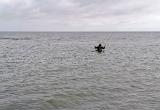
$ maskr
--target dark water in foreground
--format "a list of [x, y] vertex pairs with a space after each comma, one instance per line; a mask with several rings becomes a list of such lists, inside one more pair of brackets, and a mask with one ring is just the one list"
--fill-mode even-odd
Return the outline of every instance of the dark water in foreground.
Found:
[[[146, 33], [75, 33], [1, 33], [0, 34], [0, 110], [159, 110], [160, 106], [160, 33], [154, 33], [150, 32]], [[99, 44], [98, 43], [106, 44], [106, 51], [100, 54], [94, 51], [94, 46]]]

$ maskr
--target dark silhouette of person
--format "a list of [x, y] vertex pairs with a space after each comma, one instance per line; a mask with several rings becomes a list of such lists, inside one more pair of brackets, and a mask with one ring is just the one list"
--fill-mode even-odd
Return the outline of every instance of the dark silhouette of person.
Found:
[[96, 47], [95, 45], [96, 52], [97, 50], [100, 54], [104, 48], [105, 50], [105, 46], [103, 46], [100, 44]]

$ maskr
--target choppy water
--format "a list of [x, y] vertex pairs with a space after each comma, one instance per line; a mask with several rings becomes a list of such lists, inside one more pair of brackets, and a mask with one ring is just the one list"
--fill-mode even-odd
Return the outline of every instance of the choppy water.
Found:
[[[154, 33], [150, 32], [146, 33], [102, 33], [46, 33], [5, 33], [1, 32], [0, 35], [0, 110], [159, 110], [160, 106], [160, 33]], [[94, 46], [99, 43], [105, 44], [107, 48], [105, 52], [100, 54], [94, 51]]]

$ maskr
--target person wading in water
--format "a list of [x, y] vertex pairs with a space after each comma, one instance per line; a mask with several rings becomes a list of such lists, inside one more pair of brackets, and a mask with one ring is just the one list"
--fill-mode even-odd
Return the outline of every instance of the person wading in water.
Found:
[[100, 53], [104, 50], [102, 49], [105, 49], [105, 45], [104, 48], [100, 43], [97, 47], [95, 46], [96, 51]]

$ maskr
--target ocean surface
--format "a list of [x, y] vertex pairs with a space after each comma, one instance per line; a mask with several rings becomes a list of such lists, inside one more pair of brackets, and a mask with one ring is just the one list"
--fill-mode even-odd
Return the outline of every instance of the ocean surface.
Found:
[[[0, 110], [159, 110], [160, 108], [160, 32], [33, 32], [0, 32]], [[100, 43], [106, 46], [105, 52], [99, 53], [95, 52], [94, 47]]]

